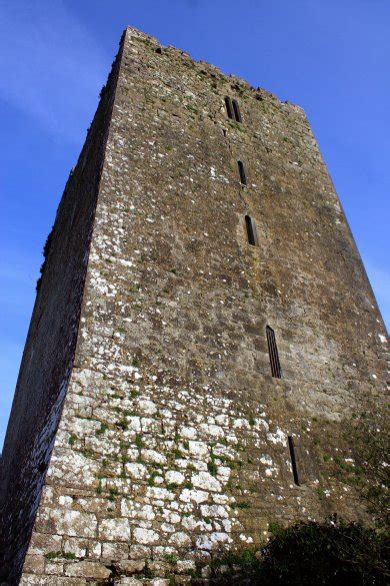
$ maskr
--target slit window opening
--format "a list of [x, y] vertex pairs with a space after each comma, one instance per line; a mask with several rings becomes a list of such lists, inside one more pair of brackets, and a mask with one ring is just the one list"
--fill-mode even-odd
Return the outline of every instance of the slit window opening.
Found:
[[242, 122], [242, 118], [238, 102], [236, 101], [238, 100], [233, 99], [232, 102], [233, 109], [234, 113], [234, 117], [236, 121], [241, 123]]
[[256, 228], [253, 219], [248, 215], [245, 216], [245, 221], [247, 233], [248, 242], [250, 245], [257, 246], [258, 244]]
[[245, 169], [244, 165], [242, 161], [238, 160], [237, 162], [239, 171], [240, 180], [243, 185], [247, 185], [247, 181]]
[[228, 117], [228, 118], [233, 119], [234, 119], [234, 112], [231, 98], [227, 96], [225, 98], [225, 104]]
[[277, 378], [282, 378], [282, 372], [278, 352], [276, 341], [275, 332], [271, 327], [267, 325], [266, 328], [266, 332], [268, 347], [270, 362], [272, 377]]
[[300, 486], [301, 484], [298, 472], [297, 462], [296, 455], [296, 450], [295, 446], [294, 439], [292, 436], [288, 436], [288, 442], [290, 454], [292, 470], [293, 474], [294, 482], [296, 485]]

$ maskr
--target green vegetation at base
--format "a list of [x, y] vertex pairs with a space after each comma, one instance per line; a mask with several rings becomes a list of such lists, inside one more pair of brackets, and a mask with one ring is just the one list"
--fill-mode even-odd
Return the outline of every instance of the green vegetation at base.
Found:
[[261, 551], [246, 550], [240, 553], [229, 553], [213, 560], [211, 570], [211, 583], [224, 585], [233, 584], [258, 584], [264, 586], [310, 586], [314, 583], [333, 586], [384, 585], [389, 583], [390, 571], [388, 560], [389, 539], [385, 532], [354, 523], [347, 523], [330, 518], [326, 523], [300, 522], [285, 528], [273, 522], [271, 539]]

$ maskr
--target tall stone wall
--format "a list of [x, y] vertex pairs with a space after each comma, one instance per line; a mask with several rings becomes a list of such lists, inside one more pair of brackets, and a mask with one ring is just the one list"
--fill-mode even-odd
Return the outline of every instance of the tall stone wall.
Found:
[[[269, 522], [320, 519], [335, 511], [348, 519], [370, 519], [356, 492], [330, 475], [324, 452], [350, 460], [348, 441], [342, 436], [343, 425], [368, 397], [381, 401], [385, 376], [385, 331], [365, 272], [335, 192], [303, 111], [207, 64], [195, 62], [178, 49], [160, 47], [155, 40], [134, 29], [127, 28], [94, 221], [75, 360], [23, 572], [22, 584], [131, 583], [131, 575], [146, 583], [154, 575], [167, 582], [170, 575], [185, 577], [200, 571], [206, 577], [209, 558], [219, 549], [256, 548], [268, 536]], [[265, 326], [274, 329], [283, 378], [272, 377]], [[243, 122], [228, 119], [224, 100], [227, 95], [239, 102]], [[255, 222], [258, 246], [248, 244], [245, 219], [248, 214]], [[288, 437], [295, 441], [299, 484], [294, 481]], [[248, 185], [240, 182], [238, 160], [244, 164]]]
[[107, 89], [103, 95], [75, 169], [71, 172], [60, 203], [53, 228], [45, 244], [45, 259], [37, 285], [37, 295], [23, 356], [10, 418], [5, 439], [1, 462], [0, 484], [1, 488], [0, 583], [16, 584], [23, 565], [41, 494], [69, 381], [73, 366], [90, 243], [95, 213], [97, 197], [107, 138], [120, 59], [118, 58], [109, 77]]

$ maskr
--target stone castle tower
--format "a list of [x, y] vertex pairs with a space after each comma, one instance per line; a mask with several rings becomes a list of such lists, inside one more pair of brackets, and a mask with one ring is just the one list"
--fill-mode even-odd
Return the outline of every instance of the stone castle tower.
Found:
[[125, 32], [79, 160], [70, 175], [45, 250], [45, 260], [23, 358], [2, 458], [2, 535], [0, 583], [61, 585], [142, 583], [155, 577], [188, 576], [198, 570], [206, 576], [210, 555], [222, 549], [256, 548], [268, 534], [269, 523], [323, 518], [335, 511], [347, 519], [368, 519], [366, 510], [357, 493], [330, 474], [324, 451], [347, 457], [350, 446], [342, 433], [345, 424], [368, 398], [381, 398], [385, 376], [385, 329], [358, 253], [333, 186], [303, 110], [200, 61], [172, 47], [161, 47], [156, 40], [130, 27]]

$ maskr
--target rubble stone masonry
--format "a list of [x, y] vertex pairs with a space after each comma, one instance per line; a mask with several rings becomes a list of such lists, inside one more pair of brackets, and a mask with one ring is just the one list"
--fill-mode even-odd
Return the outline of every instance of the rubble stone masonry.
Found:
[[[258, 548], [267, 537], [270, 523], [323, 518], [335, 512], [350, 520], [370, 520], [356, 492], [330, 474], [323, 450], [348, 460], [350, 444], [342, 433], [344, 424], [368, 399], [382, 401], [386, 372], [386, 332], [363, 266], [313, 134], [302, 109], [229, 75], [172, 47], [161, 47], [156, 40], [132, 28], [127, 28], [78, 163], [68, 181], [53, 228], [26, 345], [2, 459], [2, 583], [33, 585], [129, 584], [186, 582], [196, 571], [206, 577], [211, 556], [220, 550]], [[236, 99], [243, 121], [229, 118], [224, 98]], [[283, 377], [271, 372], [270, 353], [277, 353]], [[248, 244], [248, 215], [255, 233], [255, 245]], [[268, 347], [266, 325], [275, 336], [273, 349]], [[240, 178], [238, 160], [246, 176]]]

